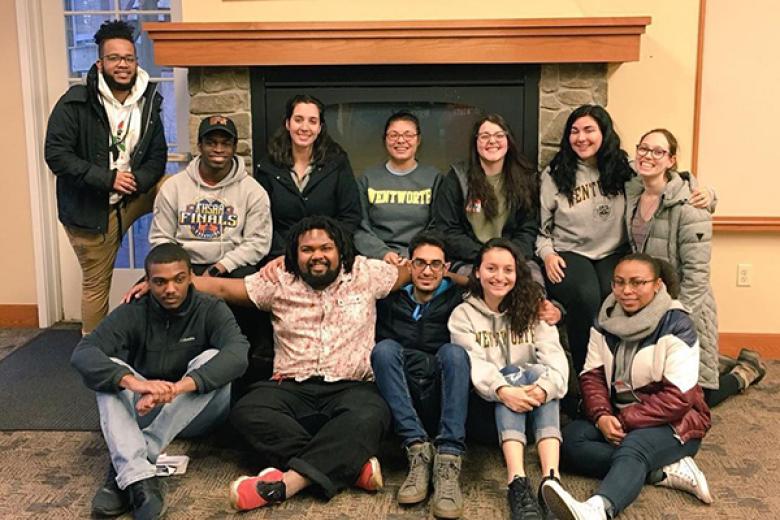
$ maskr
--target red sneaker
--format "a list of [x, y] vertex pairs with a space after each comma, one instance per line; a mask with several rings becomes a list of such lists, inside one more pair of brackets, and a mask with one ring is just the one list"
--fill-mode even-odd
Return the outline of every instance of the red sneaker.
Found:
[[371, 457], [362, 467], [359, 475], [354, 485], [359, 488], [372, 492], [381, 489], [383, 486], [383, 481], [380, 464], [376, 457]]
[[286, 487], [282, 480], [283, 474], [279, 469], [269, 467], [260, 472], [256, 477], [241, 476], [230, 484], [230, 502], [232, 507], [239, 511], [244, 511], [254, 509], [285, 500], [286, 496]]

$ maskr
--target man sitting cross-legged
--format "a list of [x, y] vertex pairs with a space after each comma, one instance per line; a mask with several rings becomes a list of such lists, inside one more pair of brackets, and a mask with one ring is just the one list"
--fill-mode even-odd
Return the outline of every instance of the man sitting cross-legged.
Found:
[[[459, 518], [463, 511], [463, 499], [459, 482], [462, 455], [465, 449], [465, 426], [468, 403], [470, 368], [468, 355], [462, 347], [451, 343], [447, 323], [452, 310], [463, 302], [462, 289], [444, 275], [449, 266], [445, 253], [445, 244], [437, 234], [421, 233], [412, 239], [409, 248], [412, 283], [378, 303], [377, 332], [378, 342], [371, 355], [376, 384], [389, 406], [395, 420], [395, 431], [401, 437], [409, 463], [409, 474], [397, 493], [399, 504], [416, 504], [427, 498], [432, 475], [434, 490], [432, 507], [434, 516], [442, 518]], [[437, 433], [432, 445], [429, 439], [426, 428]]]
[[84, 337], [74, 351], [71, 362], [89, 388], [96, 391], [101, 426], [112, 462], [106, 482], [96, 494], [92, 503], [92, 513], [101, 516], [115, 516], [132, 509], [135, 519], [155, 519], [163, 515], [165, 506], [162, 487], [156, 475], [155, 462], [162, 451], [174, 437], [196, 435], [205, 432], [226, 419], [229, 411], [230, 382], [243, 374], [247, 366], [248, 344], [225, 303], [211, 296], [200, 293], [192, 287], [190, 258], [179, 245], [164, 244], [154, 248], [147, 256], [145, 266], [151, 293], [135, 301], [120, 306], [105, 318], [92, 333]]
[[247, 277], [244, 281], [214, 278], [197, 278], [196, 286], [234, 303], [251, 303], [273, 316], [275, 358], [272, 380], [256, 382], [235, 405], [230, 420], [253, 448], [273, 464], [256, 476], [239, 478], [230, 485], [230, 500], [234, 509], [247, 510], [283, 501], [312, 485], [328, 499], [350, 484], [370, 490], [381, 488], [382, 480], [375, 454], [390, 421], [389, 409], [371, 380], [370, 354], [373, 347], [377, 300], [409, 281], [407, 269], [354, 255], [351, 241], [336, 221], [327, 217], [307, 217], [291, 228], [284, 268], [276, 268], [273, 282], [260, 273]]

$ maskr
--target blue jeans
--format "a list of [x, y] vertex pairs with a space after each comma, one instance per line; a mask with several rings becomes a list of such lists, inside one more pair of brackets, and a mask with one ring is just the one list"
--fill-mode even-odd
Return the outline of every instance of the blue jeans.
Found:
[[691, 440], [683, 444], [675, 437], [672, 428], [667, 425], [637, 429], [628, 433], [618, 447], [609, 443], [594, 424], [589, 421], [580, 419], [568, 424], [564, 430], [564, 439], [561, 450], [562, 460], [565, 469], [586, 476], [603, 479], [596, 494], [606, 497], [613, 504], [615, 515], [623, 510], [636, 499], [649, 474], [653, 471], [675, 462], [686, 456], [695, 456], [701, 443], [700, 439]]
[[[465, 425], [468, 407], [468, 399], [470, 376], [470, 364], [466, 350], [456, 344], [444, 343], [435, 354], [436, 365], [435, 374], [441, 381], [440, 413], [438, 433], [433, 443], [439, 452], [460, 455], [465, 451]], [[391, 410], [394, 420], [396, 434], [400, 436], [405, 447], [415, 442], [426, 441], [428, 436], [413, 403], [413, 398], [409, 387], [406, 359], [409, 353], [398, 341], [386, 339], [376, 344], [371, 355], [371, 362], [377, 387]]]
[[[546, 438], [556, 438], [561, 439], [559, 407], [559, 400], [551, 400], [528, 412], [520, 413], [514, 412], [502, 403], [497, 403], [495, 409], [495, 418], [500, 444], [508, 440], [512, 440], [527, 444], [526, 429], [526, 419], [530, 418], [533, 424], [536, 442]], [[545, 366], [538, 364], [530, 364], [521, 368], [511, 365], [504, 367], [500, 372], [505, 375], [506, 382], [514, 386], [521, 386], [533, 384], [547, 370]]]
[[[155, 462], [162, 451], [177, 436], [187, 437], [199, 435], [226, 420], [229, 411], [230, 397], [230, 383], [211, 392], [203, 394], [189, 393], [179, 395], [170, 403], [155, 407], [152, 411], [143, 416], [138, 415], [134, 405], [142, 396], [126, 389], [113, 393], [96, 392], [102, 430], [117, 477], [116, 481], [121, 490], [131, 484], [155, 476], [156, 472]], [[208, 348], [189, 362], [188, 371], [202, 366], [220, 351]], [[125, 362], [112, 357], [113, 362], [127, 366], [138, 379], [146, 379]]]

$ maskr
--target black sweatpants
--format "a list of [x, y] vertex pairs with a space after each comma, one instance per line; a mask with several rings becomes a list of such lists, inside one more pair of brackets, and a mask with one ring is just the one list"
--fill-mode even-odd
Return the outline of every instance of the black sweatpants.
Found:
[[558, 252], [568, 266], [564, 270], [564, 279], [558, 284], [550, 282], [545, 273], [547, 291], [551, 298], [562, 304], [566, 312], [565, 321], [575, 374], [579, 374], [583, 368], [586, 357], [590, 331], [604, 298], [611, 292], [611, 280], [615, 266], [624, 253], [616, 253], [595, 261], [581, 255], [570, 252]]
[[346, 381], [327, 383], [319, 377], [300, 382], [290, 380], [256, 382], [235, 405], [229, 419], [250, 445], [280, 470], [292, 469], [303, 475], [319, 487], [328, 499], [343, 489], [355, 483], [364, 463], [371, 457], [377, 455], [380, 443], [390, 424], [390, 411], [373, 383]]

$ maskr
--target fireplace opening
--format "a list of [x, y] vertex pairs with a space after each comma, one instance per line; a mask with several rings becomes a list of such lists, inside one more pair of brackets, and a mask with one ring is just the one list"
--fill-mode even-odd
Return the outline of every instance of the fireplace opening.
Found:
[[295, 67], [255, 67], [250, 70], [253, 150], [266, 150], [269, 139], [282, 123], [286, 100], [296, 94], [308, 94], [319, 98], [326, 106], [325, 120], [331, 135], [349, 154], [353, 169], [358, 176], [368, 167], [382, 162], [386, 157], [382, 136], [385, 120], [397, 110], [410, 110], [421, 120], [422, 140], [417, 160], [446, 171], [451, 163], [468, 158], [470, 133], [473, 123], [485, 113], [499, 112], [511, 125], [520, 149], [533, 162], [537, 162], [540, 65], [488, 65], [321, 66]]

